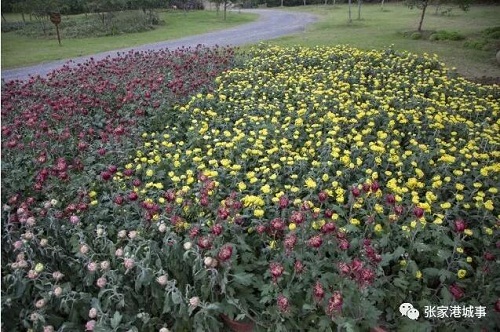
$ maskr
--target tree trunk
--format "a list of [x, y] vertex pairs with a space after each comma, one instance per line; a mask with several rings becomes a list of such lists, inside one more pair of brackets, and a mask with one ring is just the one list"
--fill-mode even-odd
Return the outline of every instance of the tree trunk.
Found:
[[223, 17], [225, 22], [226, 18], [227, 3], [227, 0], [225, 0], [224, 3], [224, 15]]
[[284, 0], [281, 0], [281, 7], [285, 6], [284, 5], [284, 3], [283, 5]]
[[3, 21], [6, 22], [8, 21], [6, 19], [3, 12], [1, 12], [1, 16]]
[[349, 0], [348, 3], [349, 14], [349, 18], [348, 22], [351, 23], [352, 23], [351, 9], [352, 1], [353, 0]]
[[384, 8], [384, 0], [382, 0], [381, 3], [381, 9], [383, 12]]
[[421, 32], [422, 30], [422, 26], [426, 10], [426, 9], [428, 5], [428, 1], [423, 1], [422, 4], [422, 13], [418, 28], [418, 32]]
[[306, 0], [303, 0], [303, 3], [305, 7], [306, 5]]
[[358, 20], [361, 20], [361, 8], [362, 0], [358, 0]]

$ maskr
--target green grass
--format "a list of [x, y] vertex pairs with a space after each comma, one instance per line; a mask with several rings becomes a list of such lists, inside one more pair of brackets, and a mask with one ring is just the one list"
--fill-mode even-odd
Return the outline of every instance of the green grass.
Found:
[[[193, 11], [189, 12], [177, 11], [175, 12], [160, 12], [160, 19], [165, 21], [165, 25], [157, 26], [155, 30], [145, 32], [95, 38], [67, 39], [61, 34], [62, 46], [58, 44], [56, 36], [51, 39], [37, 39], [25, 37], [12, 32], [1, 34], [1, 64], [3, 69], [19, 67], [57, 60], [93, 54], [106, 51], [174, 39], [183, 37], [227, 28], [256, 20], [258, 15], [249, 13], [228, 12], [226, 22], [222, 17], [222, 12], [218, 15], [213, 11]], [[7, 15], [7, 21], [21, 20], [20, 15]], [[51, 24], [50, 28], [55, 29]]]
[[[457, 32], [465, 36], [465, 40], [456, 41], [446, 40], [433, 41], [425, 40], [414, 40], [404, 36], [405, 32], [416, 31], [420, 14], [418, 10], [411, 10], [403, 4], [394, 4], [386, 5], [383, 12], [379, 4], [363, 4], [362, 11], [362, 20], [357, 20], [357, 7], [353, 6], [352, 23], [348, 25], [348, 5], [311, 6], [291, 8], [287, 10], [312, 12], [320, 16], [321, 20], [307, 29], [305, 33], [289, 36], [274, 40], [270, 43], [284, 46], [299, 45], [309, 46], [346, 44], [363, 49], [383, 49], [392, 45], [395, 49], [419, 53], [437, 54], [442, 62], [451, 68], [455, 67], [460, 74], [471, 79], [476, 79], [484, 76], [491, 77], [500, 77], [500, 66], [496, 61], [495, 56], [498, 49], [480, 50], [464, 47], [465, 42], [480, 39], [484, 29], [500, 25], [500, 6], [472, 6], [468, 12], [464, 12], [457, 8], [452, 11], [450, 16], [434, 15], [434, 6], [429, 9], [424, 21], [423, 29], [438, 31], [444, 30]], [[500, 47], [497, 40], [495, 47]]]

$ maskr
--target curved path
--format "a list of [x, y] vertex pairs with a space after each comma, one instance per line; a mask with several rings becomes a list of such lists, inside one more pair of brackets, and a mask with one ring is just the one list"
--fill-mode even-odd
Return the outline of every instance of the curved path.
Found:
[[193, 47], [200, 44], [208, 46], [213, 46], [217, 45], [222, 46], [234, 46], [247, 44], [275, 38], [286, 35], [304, 31], [306, 26], [315, 21], [317, 17], [311, 14], [288, 12], [278, 10], [260, 9], [254, 9], [250, 10], [241, 10], [259, 14], [260, 18], [255, 22], [249, 23], [228, 29], [167, 41], [110, 51], [97, 54], [35, 65], [29, 67], [25, 67], [1, 71], [1, 79], [7, 81], [16, 79], [23, 80], [27, 79], [31, 76], [44, 76], [72, 60], [71, 65], [75, 65], [86, 61], [92, 57], [96, 60], [102, 59], [108, 56], [115, 57], [120, 53], [127, 52], [131, 50], [140, 51], [144, 50], [175, 49], [183, 46], [188, 47]]

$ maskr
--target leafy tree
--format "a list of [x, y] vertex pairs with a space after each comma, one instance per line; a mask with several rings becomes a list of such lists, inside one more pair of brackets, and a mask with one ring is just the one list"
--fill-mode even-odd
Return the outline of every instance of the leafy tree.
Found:
[[406, 0], [407, 5], [411, 8], [417, 8], [421, 10], [421, 15], [417, 30], [420, 32], [422, 31], [422, 27], [427, 8], [433, 3], [439, 3], [441, 4], [446, 3], [457, 4], [462, 10], [467, 11], [469, 7], [473, 0]]

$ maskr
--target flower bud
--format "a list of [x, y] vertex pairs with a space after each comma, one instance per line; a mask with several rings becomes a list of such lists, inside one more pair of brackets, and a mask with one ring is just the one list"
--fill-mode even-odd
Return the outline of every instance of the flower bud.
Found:
[[166, 224], [162, 223], [158, 226], [158, 228], [159, 232], [163, 233], [166, 232], [167, 228]]
[[190, 250], [192, 247], [192, 243], [190, 242], [185, 242], [183, 245], [184, 249], [186, 250]]
[[198, 297], [193, 297], [189, 299], [190, 306], [192, 307], [196, 307], [200, 305], [200, 298]]
[[162, 286], [165, 286], [167, 284], [168, 280], [168, 279], [167, 275], [162, 275], [158, 277], [157, 277], [156, 281]]
[[97, 310], [96, 308], [92, 308], [90, 309], [88, 314], [89, 318], [93, 319], [97, 317]]
[[90, 249], [87, 245], [83, 244], [84, 245], [81, 245], [79, 250], [81, 254], [85, 255], [86, 254], [88, 253]]
[[97, 286], [100, 288], [101, 288], [105, 287], [107, 283], [107, 279], [104, 277], [100, 277], [96, 282]]
[[128, 235], [127, 234], [126, 230], [120, 230], [117, 235], [119, 239], [120, 238], [124, 238]]
[[110, 262], [106, 260], [107, 261], [102, 261], [100, 264], [100, 266], [101, 270], [105, 271], [109, 269], [110, 267]]
[[132, 269], [135, 265], [135, 263], [134, 259], [130, 258], [126, 258], [124, 261], [124, 265], [127, 270], [128, 270]]
[[62, 295], [63, 291], [63, 290], [60, 286], [56, 286], [58, 287], [55, 287], [53, 291], [55, 296], [58, 297], [61, 295]]
[[35, 307], [38, 309], [40, 309], [44, 307], [46, 303], [44, 299], [41, 299], [37, 301], [36, 300]]

